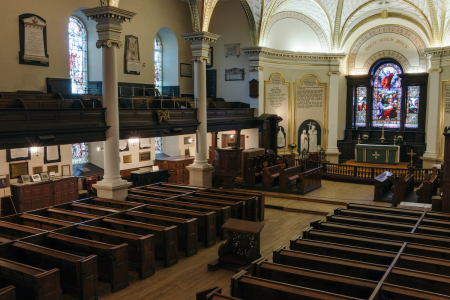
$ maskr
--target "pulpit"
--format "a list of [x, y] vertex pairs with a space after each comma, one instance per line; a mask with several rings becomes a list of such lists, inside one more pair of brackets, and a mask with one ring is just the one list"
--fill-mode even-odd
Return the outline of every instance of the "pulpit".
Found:
[[241, 160], [243, 149], [241, 148], [225, 148], [221, 149], [215, 149], [214, 174], [222, 178], [223, 180], [223, 189], [234, 189], [233, 184], [235, 180], [242, 172]]
[[220, 246], [218, 251], [219, 259], [213, 262], [208, 264], [208, 270], [214, 271], [220, 268], [230, 269], [228, 270], [238, 271], [246, 269], [254, 261], [261, 258], [260, 249], [260, 233], [265, 224], [263, 223], [234, 219], [230, 219], [221, 227], [228, 232], [228, 237], [226, 242]]

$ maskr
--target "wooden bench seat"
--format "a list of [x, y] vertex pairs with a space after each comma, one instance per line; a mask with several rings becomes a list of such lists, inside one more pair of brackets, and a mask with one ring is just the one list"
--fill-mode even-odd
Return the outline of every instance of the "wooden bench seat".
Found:
[[14, 240], [23, 238], [28, 236], [42, 233], [46, 232], [46, 231], [22, 225], [5, 222], [1, 221], [3, 222], [0, 222], [0, 237], [11, 241]]
[[54, 208], [44, 208], [38, 210], [26, 212], [25, 214], [42, 216], [57, 220], [68, 221], [68, 222], [79, 223], [89, 220], [98, 219], [100, 216], [85, 213], [81, 212], [64, 209]]
[[300, 179], [299, 174], [303, 172], [304, 170], [303, 166], [293, 166], [293, 167], [281, 169], [279, 175], [279, 185], [280, 189], [284, 189], [285, 190], [289, 189], [290, 185], [294, 182], [296, 184], [299, 177]]
[[202, 212], [184, 209], [174, 208], [162, 206], [154, 205], [148, 205], [144, 207], [141, 207], [131, 210], [132, 211], [157, 214], [160, 215], [187, 219], [194, 218], [198, 218], [198, 235], [199, 241], [203, 241], [206, 248], [215, 245], [216, 241], [216, 216], [215, 212]]
[[131, 195], [137, 195], [148, 196], [154, 198], [163, 199], [167, 199], [172, 198], [178, 196], [178, 194], [171, 194], [142, 189], [138, 188], [133, 188], [128, 190], [130, 196]]
[[80, 224], [70, 227], [60, 229], [54, 232], [84, 239], [96, 241], [108, 244], [117, 245], [128, 244], [128, 263], [129, 267], [135, 268], [139, 274], [139, 279], [144, 279], [154, 274], [155, 272], [155, 254], [154, 250], [155, 244], [153, 234], [144, 236], [125, 232]]
[[56, 206], [53, 208], [59, 209], [63, 209], [81, 212], [93, 215], [102, 216], [106, 216], [112, 214], [113, 214], [125, 211], [123, 209], [109, 208], [102, 206], [93, 205], [89, 204], [85, 204], [76, 202], [71, 202], [73, 203], [68, 203]]
[[190, 191], [188, 190], [177, 188], [162, 186], [148, 185], [146, 186], [142, 186], [138, 188], [141, 189], [142, 189], [147, 191], [160, 193], [175, 194], [185, 194], [195, 192], [192, 190]]
[[327, 217], [327, 221], [332, 222], [353, 225], [368, 227], [400, 231], [411, 232], [415, 226], [415, 224], [388, 221], [384, 220], [376, 220], [356, 217], [342, 216], [338, 215], [330, 214]]
[[13, 285], [2, 288], [0, 288], [0, 300], [16, 300], [16, 289]]
[[367, 219], [387, 221], [397, 222], [401, 223], [416, 224], [419, 219], [418, 217], [414, 217], [396, 214], [365, 211], [350, 209], [338, 208], [333, 212], [337, 215]]
[[181, 196], [176, 198], [177, 201], [183, 201], [193, 203], [210, 205], [224, 207], [230, 206], [231, 210], [231, 218], [240, 219], [245, 220], [245, 205], [243, 201], [238, 201], [238, 202], [226, 200], [218, 199], [207, 198], [191, 196]]
[[[228, 206], [224, 207], [219, 207], [210, 205], [190, 203], [185, 202], [181, 201], [169, 200], [159, 199], [145, 198], [146, 202], [153, 205], [164, 206], [170, 207], [190, 210], [194, 211], [209, 212], [214, 212], [216, 215], [216, 227], [217, 235], [220, 235], [222, 239], [225, 239], [227, 235], [225, 230], [222, 229], [222, 225], [231, 217], [231, 207]], [[136, 196], [130, 195], [126, 198], [132, 201], [142, 196]]]
[[[97, 255], [81, 256], [75, 255], [20, 241], [21, 242], [15, 242], [11, 245], [14, 252], [14, 260], [18, 260], [22, 263], [30, 264], [39, 268], [50, 269], [56, 268], [60, 270], [60, 281], [62, 289], [65, 294], [74, 295], [79, 299], [98, 299], [97, 282]], [[0, 257], [4, 254], [0, 252]]]
[[423, 201], [425, 200], [426, 201], [431, 200], [432, 196], [436, 194], [438, 186], [439, 186], [439, 176], [437, 167], [433, 167], [432, 170], [431, 174], [425, 174], [424, 179], [425, 177], [425, 179], [416, 191], [419, 200]]
[[20, 262], [5, 258], [2, 256], [9, 256], [13, 259], [14, 250], [10, 244], [0, 246], [0, 251], [2, 258], [0, 258], [0, 280], [1, 284], [7, 286], [12, 285], [16, 287], [16, 295], [17, 299], [27, 300], [30, 299], [42, 300], [53, 299], [61, 299], [60, 270], [56, 268], [49, 268], [43, 269], [27, 264], [20, 263]]
[[210, 189], [207, 191], [203, 191], [197, 192], [191, 196], [200, 197], [238, 202], [243, 200], [245, 204], [245, 212], [246, 220], [253, 221], [257, 221], [265, 215], [261, 213], [261, 207], [264, 206], [265, 197], [261, 203], [258, 197], [259, 197], [260, 193], [249, 193], [241, 191], [234, 191], [219, 189]]
[[139, 203], [135, 203], [128, 201], [123, 201], [110, 199], [96, 198], [88, 198], [82, 200], [74, 201], [77, 203], [87, 204], [104, 207], [110, 208], [115, 210], [116, 209], [125, 210], [140, 206], [143, 204]]
[[391, 189], [392, 193], [392, 201], [395, 206], [401, 202], [404, 201], [408, 194], [409, 193], [414, 191], [414, 167], [408, 167], [408, 174], [395, 174], [390, 178], [393, 183], [393, 185]]
[[321, 181], [322, 175], [322, 167], [318, 167], [304, 172], [303, 173], [299, 173], [299, 177], [296, 184], [299, 194], [304, 195], [310, 192], [321, 187], [322, 185]]
[[279, 181], [280, 171], [281, 173], [282, 168], [285, 168], [285, 165], [283, 164], [271, 166], [268, 166], [267, 162], [264, 162], [265, 165], [262, 171], [262, 182], [263, 186], [270, 187], [274, 185], [278, 185]]
[[384, 206], [372, 205], [364, 204], [350, 203], [347, 205], [347, 209], [351, 209], [358, 210], [375, 212], [391, 214], [402, 215], [420, 218], [422, 216], [423, 212], [414, 210], [406, 209], [394, 208], [390, 206]]
[[76, 223], [65, 221], [52, 219], [52, 218], [29, 214], [18, 214], [10, 216], [1, 218], [0, 221], [17, 224], [22, 225], [29, 227], [41, 229], [50, 231], [60, 228], [74, 225]]
[[411, 288], [400, 286], [392, 284], [384, 283], [381, 288], [381, 290], [385, 296], [389, 299], [396, 300], [406, 299], [417, 300], [427, 299], [432, 300], [446, 300], [450, 299], [450, 297], [438, 294], [428, 292]]
[[375, 178], [374, 191], [374, 201], [378, 201], [383, 200], [386, 196], [387, 193], [390, 192], [393, 185], [393, 183], [390, 178], [393, 174], [393, 173], [386, 171], [381, 174]]
[[103, 219], [95, 220], [84, 223], [85, 225], [119, 231], [120, 232], [124, 232], [142, 236], [146, 236], [151, 234], [154, 235], [155, 253], [155, 257], [164, 261], [164, 267], [170, 267], [178, 263], [177, 227], [173, 226], [167, 227], [133, 221], [110, 218], [105, 218]]
[[141, 212], [133, 211], [126, 212], [114, 215], [111, 218], [121, 219], [157, 225], [167, 227], [173, 226], [177, 226], [178, 247], [185, 250], [186, 258], [198, 253], [198, 219], [194, 218], [186, 219]]
[[99, 277], [108, 280], [111, 285], [111, 291], [115, 292], [125, 288], [129, 285], [128, 272], [128, 244], [114, 245], [95, 241], [52, 232], [51, 233], [35, 236], [24, 239], [22, 241], [48, 248], [76, 255], [86, 256], [95, 255], [97, 256], [97, 270]]

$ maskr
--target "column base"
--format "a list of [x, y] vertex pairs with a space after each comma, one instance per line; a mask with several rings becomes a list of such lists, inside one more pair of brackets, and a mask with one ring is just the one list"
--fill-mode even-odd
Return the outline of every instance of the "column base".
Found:
[[102, 198], [125, 201], [128, 195], [128, 189], [133, 183], [120, 179], [115, 181], [107, 181], [103, 180], [92, 186], [97, 189], [97, 196]]
[[442, 164], [443, 160], [436, 157], [429, 157], [424, 155], [419, 158], [422, 159], [422, 168], [426, 169], [430, 169], [436, 164]]
[[341, 153], [339, 152], [331, 152], [327, 151], [326, 153], [326, 157], [327, 161], [328, 161], [333, 164], [339, 164], [339, 157]]
[[213, 165], [207, 164], [202, 164], [204, 165], [197, 164], [193, 164], [186, 167], [189, 171], [189, 185], [191, 186], [206, 187], [212, 187], [212, 173], [214, 169]]

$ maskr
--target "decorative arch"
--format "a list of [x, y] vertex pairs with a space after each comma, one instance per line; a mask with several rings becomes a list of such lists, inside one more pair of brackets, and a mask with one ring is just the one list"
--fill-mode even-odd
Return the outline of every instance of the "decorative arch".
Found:
[[201, 22], [198, 8], [196, 0], [188, 0], [189, 8], [190, 8], [191, 16], [193, 31], [196, 32], [200, 32], [201, 30]]
[[258, 40], [257, 33], [256, 24], [253, 13], [247, 1], [248, 0], [240, 0], [240, 2], [245, 12], [249, 24], [251, 39], [252, 46], [257, 46]]
[[285, 11], [274, 14], [268, 23], [263, 38], [263, 44], [261, 45], [266, 45], [267, 40], [270, 33], [270, 31], [275, 23], [281, 20], [290, 18], [298, 20], [309, 26], [316, 34], [319, 39], [323, 52], [328, 52], [330, 48], [328, 40], [324, 31], [322, 27], [318, 24], [311, 18], [304, 14], [294, 11]]
[[[366, 73], [365, 71], [360, 69], [356, 70], [356, 60], [358, 53], [365, 43], [365, 42], [374, 37], [381, 34], [388, 33], [393, 33], [401, 36], [408, 39], [414, 45], [419, 56], [419, 65], [410, 67], [409, 69], [405, 69], [405, 72], [425, 72], [427, 63], [426, 62], [426, 54], [422, 51], [426, 48], [425, 44], [419, 36], [413, 31], [407, 28], [396, 25], [383, 25], [371, 29], [362, 34], [354, 43], [351, 48], [349, 52], [348, 67], [348, 72], [351, 74], [362, 74]], [[389, 49], [380, 52], [385, 52], [384, 54], [388, 55], [390, 51]], [[394, 50], [389, 57], [394, 57], [395, 55]], [[365, 49], [366, 49], [371, 45], [367, 45]], [[398, 40], [396, 41], [392, 40], [392, 42], [398, 42]]]

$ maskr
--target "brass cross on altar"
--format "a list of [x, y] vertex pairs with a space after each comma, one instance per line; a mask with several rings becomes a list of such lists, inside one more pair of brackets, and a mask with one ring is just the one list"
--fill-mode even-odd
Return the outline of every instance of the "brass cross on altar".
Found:
[[378, 151], [376, 151], [373, 155], [372, 153], [373, 158], [374, 156], [376, 160], [377, 160], [379, 156], [382, 156], [376, 152]]
[[417, 154], [413, 152], [413, 149], [411, 149], [411, 152], [406, 155], [412, 156], [411, 157], [411, 166], [413, 163], [413, 157]]

